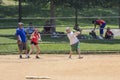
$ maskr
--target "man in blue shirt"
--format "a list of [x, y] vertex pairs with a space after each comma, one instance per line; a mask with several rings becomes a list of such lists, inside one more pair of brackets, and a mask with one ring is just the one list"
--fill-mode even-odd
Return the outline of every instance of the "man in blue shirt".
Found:
[[22, 58], [22, 50], [25, 50], [26, 56], [27, 54], [27, 49], [26, 44], [27, 40], [25, 31], [23, 27], [23, 23], [21, 22], [18, 23], [18, 28], [16, 30], [17, 41], [19, 49], [20, 56], [18, 57]]
[[32, 34], [33, 33], [35, 28], [34, 27], [32, 24], [32, 22], [30, 22], [28, 28], [26, 28], [26, 33], [28, 34]]

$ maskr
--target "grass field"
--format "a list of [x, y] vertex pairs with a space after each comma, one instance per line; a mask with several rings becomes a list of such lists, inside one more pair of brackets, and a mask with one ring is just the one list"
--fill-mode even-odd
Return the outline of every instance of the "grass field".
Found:
[[[81, 44], [80, 43], [81, 49], [81, 51], [84, 52], [107, 52], [105, 51], [110, 52], [118, 52], [120, 51], [120, 47], [119, 43], [120, 43], [119, 37], [118, 39], [110, 40], [80, 40]], [[65, 36], [58, 38], [51, 38], [51, 36], [47, 36], [43, 35], [42, 38], [42, 43], [41, 41], [39, 45], [41, 49], [41, 53], [68, 53], [70, 49], [69, 42], [68, 38]], [[7, 52], [4, 54], [13, 54], [13, 53], [18, 51], [18, 50], [15, 37], [14, 35], [15, 33], [15, 29], [1, 29], [0, 32], [1, 36], [0, 37], [0, 51], [2, 55], [3, 53], [1, 52]], [[30, 46], [30, 43], [29, 44]]]
[[[119, 52], [120, 50], [120, 44], [119, 46], [120, 42], [119, 37], [115, 37], [117, 38], [113, 40], [80, 40], [81, 44], [80, 43], [82, 53], [83, 52], [88, 52], [86, 53], [91, 52]], [[42, 43], [41, 41], [39, 45], [41, 49], [41, 53], [68, 53], [70, 49], [69, 42], [68, 38], [65, 36], [63, 36], [59, 38], [51, 38], [51, 36], [48, 36], [42, 35]], [[4, 54], [13, 54], [13, 53], [18, 51], [17, 45], [16, 42], [17, 42], [14, 33], [15, 35], [15, 29], [1, 29], [0, 32], [0, 51], [2, 55], [3, 53], [1, 52], [7, 52]], [[57, 31], [58, 29], [61, 33], [61, 31], [65, 31], [65, 27], [63, 27], [59, 28], [61, 27], [57, 28]], [[83, 30], [83, 34], [88, 34], [88, 32], [84, 32]], [[40, 32], [42, 29], [43, 28], [39, 28]], [[30, 46], [30, 43], [29, 44]]]

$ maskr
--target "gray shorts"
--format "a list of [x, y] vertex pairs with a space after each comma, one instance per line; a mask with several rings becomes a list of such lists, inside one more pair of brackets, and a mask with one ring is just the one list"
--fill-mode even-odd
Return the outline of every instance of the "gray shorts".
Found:
[[21, 44], [18, 44], [18, 45], [19, 50], [23, 51], [21, 50], [26, 50], [27, 49], [26, 46], [26, 42], [21, 42]]

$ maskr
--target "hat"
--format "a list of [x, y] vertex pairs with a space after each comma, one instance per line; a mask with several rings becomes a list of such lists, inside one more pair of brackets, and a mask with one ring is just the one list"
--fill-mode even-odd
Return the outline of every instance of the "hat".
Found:
[[66, 27], [66, 30], [69, 30], [70, 28], [71, 27]]
[[18, 25], [23, 25], [23, 23], [21, 22], [19, 22]]

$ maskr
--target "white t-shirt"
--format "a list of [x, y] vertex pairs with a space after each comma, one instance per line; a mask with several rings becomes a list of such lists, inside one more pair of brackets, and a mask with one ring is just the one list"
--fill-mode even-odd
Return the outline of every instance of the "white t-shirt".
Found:
[[72, 45], [80, 41], [79, 40], [76, 36], [75, 36], [73, 32], [72, 31], [66, 35], [68, 36], [68, 37], [70, 41], [70, 45]]

